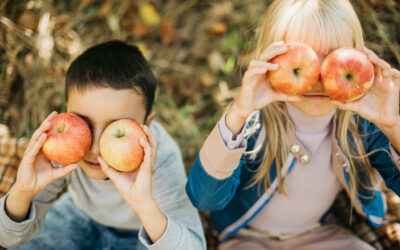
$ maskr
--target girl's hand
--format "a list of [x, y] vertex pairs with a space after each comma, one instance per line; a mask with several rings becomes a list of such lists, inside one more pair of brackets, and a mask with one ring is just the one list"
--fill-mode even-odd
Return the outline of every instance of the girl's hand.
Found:
[[390, 67], [388, 63], [381, 59], [372, 51], [363, 47], [363, 51], [368, 57], [374, 66], [375, 73], [373, 86], [371, 88], [364, 97], [356, 101], [348, 103], [344, 103], [332, 100], [333, 103], [343, 110], [349, 110], [358, 113], [359, 115], [373, 123], [381, 129], [385, 129], [394, 127], [400, 119], [399, 112], [399, 102], [400, 80], [400, 71]]
[[226, 118], [227, 126], [234, 134], [238, 133], [251, 113], [262, 108], [275, 101], [298, 101], [301, 99], [296, 96], [291, 96], [275, 91], [271, 86], [267, 78], [267, 71], [277, 70], [280, 65], [269, 63], [268, 61], [279, 55], [284, 54], [287, 50], [287, 48], [282, 41], [280, 42], [272, 43], [261, 55], [258, 60], [252, 60], [249, 65], [247, 70], [244, 75], [242, 81], [242, 87], [237, 98], [228, 113]]
[[143, 147], [145, 152], [143, 161], [137, 170], [132, 172], [120, 172], [112, 168], [99, 156], [98, 160], [104, 173], [111, 179], [122, 196], [135, 210], [154, 204], [154, 201], [152, 195], [152, 174], [153, 166], [157, 150], [157, 143], [154, 135], [147, 126], [143, 126], [143, 129], [148, 138], [141, 138], [140, 143]]
[[56, 112], [52, 112], [42, 123], [38, 129], [34, 133], [29, 143], [19, 166], [15, 185], [15, 189], [27, 196], [33, 197], [55, 180], [67, 175], [77, 168], [78, 164], [73, 164], [66, 166], [57, 168], [53, 167], [50, 161], [45, 157], [41, 151], [41, 149], [47, 137], [46, 132], [51, 126], [49, 120], [57, 114]]

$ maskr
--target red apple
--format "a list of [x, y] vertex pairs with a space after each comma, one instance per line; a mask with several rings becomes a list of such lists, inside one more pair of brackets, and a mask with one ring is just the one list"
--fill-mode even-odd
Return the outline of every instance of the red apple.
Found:
[[325, 91], [332, 99], [346, 102], [350, 102], [358, 99], [365, 95], [372, 86], [374, 79], [374, 67], [365, 54], [358, 50], [353, 48], [342, 48], [334, 51], [327, 56], [324, 60], [321, 67], [321, 82]]
[[51, 128], [46, 132], [47, 138], [42, 148], [42, 151], [47, 158], [52, 161], [63, 166], [78, 162], [80, 160], [86, 155], [90, 148], [91, 142], [91, 133], [89, 127], [85, 121], [77, 115], [70, 113], [63, 113], [57, 115], [50, 120]]
[[100, 152], [104, 160], [112, 167], [117, 170], [124, 172], [129, 172], [138, 168], [143, 160], [144, 154], [144, 150], [140, 143], [140, 138], [142, 137], [146, 139], [147, 137], [142, 128], [137, 122], [127, 119], [122, 119], [114, 122], [107, 126], [100, 139]]
[[277, 90], [292, 96], [301, 95], [311, 90], [318, 82], [320, 74], [320, 66], [318, 57], [311, 47], [305, 44], [293, 42], [286, 43], [288, 49], [286, 53], [277, 56], [270, 61], [271, 63], [278, 64], [279, 68], [276, 70], [267, 72], [268, 79], [272, 86]]

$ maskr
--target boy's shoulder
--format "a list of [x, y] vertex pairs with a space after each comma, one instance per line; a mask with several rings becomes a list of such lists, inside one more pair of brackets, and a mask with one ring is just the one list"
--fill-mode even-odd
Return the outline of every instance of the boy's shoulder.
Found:
[[175, 161], [177, 161], [181, 162], [182, 160], [181, 152], [179, 147], [177, 143], [164, 127], [163, 125], [156, 121], [153, 121], [150, 126], [150, 129], [153, 133], [156, 138], [157, 143], [157, 147], [156, 164], [161, 162], [165, 162], [168, 158], [173, 157]]

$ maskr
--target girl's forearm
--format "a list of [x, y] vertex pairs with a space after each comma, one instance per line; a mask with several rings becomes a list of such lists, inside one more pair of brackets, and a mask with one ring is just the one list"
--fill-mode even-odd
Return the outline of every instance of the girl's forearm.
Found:
[[5, 202], [5, 210], [7, 214], [13, 221], [20, 222], [26, 219], [33, 196], [29, 194], [22, 192], [19, 191], [16, 185], [14, 185], [11, 189], [7, 198]]
[[143, 225], [143, 226], [147, 233], [153, 243], [158, 241], [164, 233], [167, 227], [167, 220], [166, 216], [162, 213], [157, 204], [154, 200], [152, 202], [144, 206], [138, 207], [134, 207], [136, 212]]
[[392, 146], [399, 152], [400, 152], [400, 117], [399, 115], [398, 122], [396, 122], [394, 126], [390, 127], [382, 127], [378, 126], [381, 131], [387, 136]]

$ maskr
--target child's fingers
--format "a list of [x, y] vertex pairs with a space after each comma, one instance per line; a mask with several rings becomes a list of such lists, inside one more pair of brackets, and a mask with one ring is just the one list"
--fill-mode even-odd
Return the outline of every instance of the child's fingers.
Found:
[[50, 119], [52, 119], [57, 113], [58, 112], [54, 111], [50, 113], [41, 124], [38, 129], [34, 132], [31, 138], [31, 140], [36, 141], [40, 135], [42, 133], [48, 130], [51, 126]]
[[142, 163], [140, 167], [142, 170], [143, 168], [145, 169], [150, 172], [151, 172], [152, 166], [152, 151], [151, 147], [149, 143], [146, 139], [142, 138], [140, 138], [140, 144], [143, 146], [144, 150], [144, 158]]
[[69, 174], [74, 170], [80, 166], [77, 164], [71, 164], [66, 166], [57, 168], [53, 168], [53, 175], [52, 179], [55, 180], [68, 175]]
[[143, 128], [148, 138], [152, 151], [152, 158], [154, 161], [157, 150], [157, 143], [155, 135], [152, 132], [147, 126], [143, 126]]
[[261, 54], [259, 60], [268, 61], [277, 56], [286, 52], [287, 51], [287, 47], [283, 45], [282, 45], [278, 47], [275, 47], [268, 49]]
[[245, 73], [247, 77], [255, 76], [256, 75], [260, 75], [264, 74], [265, 75], [268, 70], [268, 66], [264, 67], [253, 68], [249, 70]]
[[33, 143], [31, 146], [25, 153], [24, 160], [25, 158], [26, 163], [32, 164], [34, 160], [39, 152], [45, 141], [47, 137], [48, 136], [44, 133], [42, 133], [39, 137], [37, 141], [33, 142]]
[[386, 77], [393, 77], [399, 79], [400, 79], [400, 71], [396, 69], [392, 68], [391, 68], [387, 70], [384, 70], [383, 75]]
[[102, 158], [102, 157], [99, 156], [97, 159], [98, 160], [102, 170], [112, 181], [114, 181], [116, 180], [118, 176], [118, 172], [117, 172], [109, 166], [108, 165]]
[[390, 64], [385, 61], [384, 60], [379, 58], [373, 51], [365, 47], [364, 46], [363, 50], [367, 55], [370, 60], [375, 64], [376, 64], [383, 69], [390, 69]]
[[353, 112], [357, 112], [358, 110], [358, 103], [356, 102], [351, 102], [345, 103], [338, 101], [334, 100], [330, 100], [331, 102], [332, 103], [338, 107], [339, 109], [353, 111]]
[[270, 70], [275, 70], [279, 68], [279, 66], [278, 64], [274, 64], [263, 61], [255, 60], [251, 60], [253, 61], [250, 61], [248, 68], [249, 69], [261, 67], [266, 67]]

